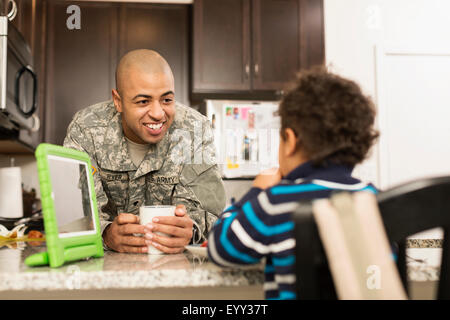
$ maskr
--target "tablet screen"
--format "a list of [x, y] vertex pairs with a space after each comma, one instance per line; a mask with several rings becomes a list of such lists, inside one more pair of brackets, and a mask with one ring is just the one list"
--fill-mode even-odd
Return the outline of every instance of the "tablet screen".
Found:
[[86, 163], [76, 160], [50, 155], [48, 155], [48, 160], [52, 190], [52, 196], [59, 234], [60, 237], [66, 237], [77, 236], [95, 233], [94, 213], [89, 180], [90, 171]]

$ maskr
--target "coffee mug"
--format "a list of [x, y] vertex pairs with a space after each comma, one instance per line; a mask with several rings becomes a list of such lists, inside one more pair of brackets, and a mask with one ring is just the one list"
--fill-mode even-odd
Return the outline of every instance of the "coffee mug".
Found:
[[[167, 205], [154, 205], [152, 206], [141, 206], [139, 211], [140, 219], [140, 224], [145, 225], [152, 222], [153, 218], [161, 216], [175, 216], [175, 206]], [[148, 245], [148, 254], [163, 254], [165, 253], [156, 248], [151, 245]], [[155, 232], [155, 234], [167, 236], [171, 236], [161, 232]]]

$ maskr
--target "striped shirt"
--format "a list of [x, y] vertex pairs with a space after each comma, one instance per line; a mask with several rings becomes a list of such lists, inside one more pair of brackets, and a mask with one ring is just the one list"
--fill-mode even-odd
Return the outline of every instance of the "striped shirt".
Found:
[[325, 167], [315, 167], [307, 161], [292, 171], [277, 185], [265, 190], [253, 187], [241, 200], [225, 210], [215, 224], [208, 237], [208, 255], [211, 261], [222, 266], [235, 266], [259, 263], [262, 258], [266, 258], [264, 291], [266, 299], [296, 299], [295, 288], [295, 258], [294, 251], [295, 247], [294, 226], [291, 215], [300, 200], [308, 200], [328, 197], [336, 190], [377, 192], [374, 186], [351, 177], [352, 168], [338, 165], [329, 165]]

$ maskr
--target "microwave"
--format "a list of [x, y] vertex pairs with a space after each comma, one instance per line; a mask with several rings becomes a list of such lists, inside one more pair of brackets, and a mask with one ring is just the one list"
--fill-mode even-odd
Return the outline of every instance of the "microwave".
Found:
[[[4, 132], [11, 132], [12, 137], [29, 137], [32, 132], [38, 131], [39, 127], [39, 119], [37, 115], [37, 77], [33, 67], [33, 60], [30, 48], [21, 34], [9, 21], [8, 16], [0, 16], [0, 128], [5, 138]], [[23, 141], [29, 143], [32, 141]]]

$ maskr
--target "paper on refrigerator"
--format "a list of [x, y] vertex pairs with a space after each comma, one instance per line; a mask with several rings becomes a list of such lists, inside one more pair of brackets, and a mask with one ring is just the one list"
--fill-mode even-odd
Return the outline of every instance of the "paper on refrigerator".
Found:
[[265, 169], [278, 166], [278, 151], [279, 139], [280, 119], [277, 114], [278, 108], [278, 102], [272, 102], [248, 103], [228, 101], [215, 107], [216, 113], [214, 117], [213, 127], [217, 152], [220, 165], [222, 169], [222, 175], [227, 178], [246, 177], [252, 177], [256, 175], [261, 171]]

